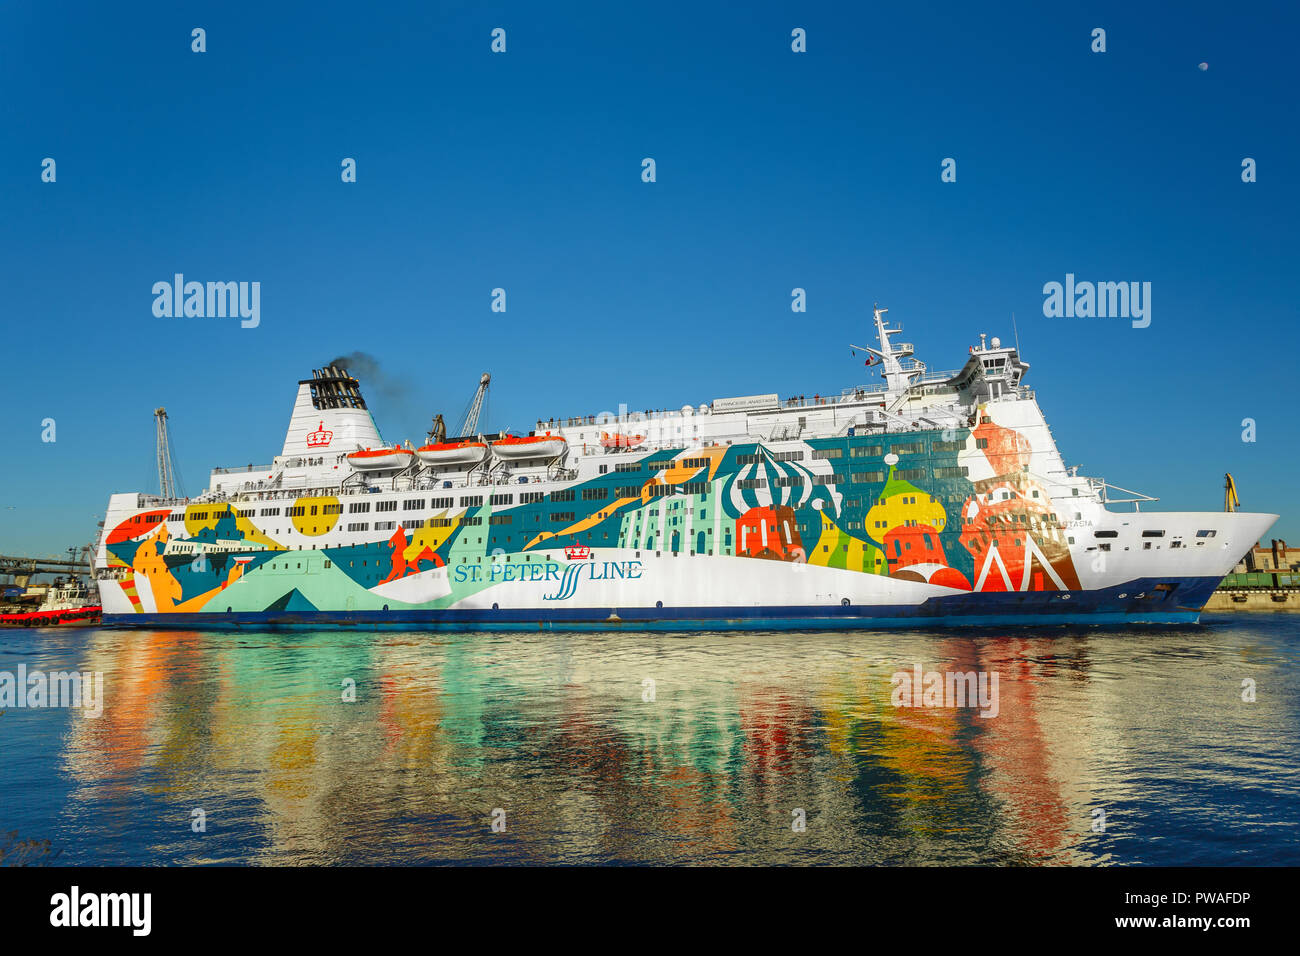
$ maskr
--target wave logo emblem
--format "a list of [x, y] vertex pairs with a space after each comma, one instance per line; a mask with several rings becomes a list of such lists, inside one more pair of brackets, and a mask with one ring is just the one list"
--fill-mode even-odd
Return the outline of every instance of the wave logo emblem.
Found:
[[570, 565], [565, 568], [558, 591], [552, 595], [544, 595], [544, 600], [552, 601], [568, 599], [574, 595], [582, 565]]

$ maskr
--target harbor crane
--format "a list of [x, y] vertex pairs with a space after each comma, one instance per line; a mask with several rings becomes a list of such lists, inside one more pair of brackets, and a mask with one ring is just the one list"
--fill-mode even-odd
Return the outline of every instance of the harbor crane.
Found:
[[483, 406], [491, 379], [490, 373], [484, 372], [480, 379], [478, 387], [468, 409], [460, 432], [461, 436], [473, 437], [476, 433]]
[[167, 423], [167, 414], [164, 407], [158, 407], [154, 412], [156, 427], [156, 451], [160, 496], [165, 499], [183, 497], [184, 493], [177, 475], [172, 455]]
[[[485, 372], [481, 377], [476, 391], [467, 408], [460, 431], [455, 436], [459, 438], [473, 439], [476, 435], [487, 392], [491, 379], [490, 373]], [[435, 417], [427, 438], [432, 443], [444, 443], [447, 439], [447, 431], [443, 416], [439, 413]]]

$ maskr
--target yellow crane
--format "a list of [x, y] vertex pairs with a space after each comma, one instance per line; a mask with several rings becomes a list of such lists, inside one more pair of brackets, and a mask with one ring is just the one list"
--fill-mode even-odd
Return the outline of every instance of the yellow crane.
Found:
[[1225, 473], [1225, 489], [1224, 508], [1225, 512], [1235, 512], [1241, 505], [1234, 480], [1230, 473]]

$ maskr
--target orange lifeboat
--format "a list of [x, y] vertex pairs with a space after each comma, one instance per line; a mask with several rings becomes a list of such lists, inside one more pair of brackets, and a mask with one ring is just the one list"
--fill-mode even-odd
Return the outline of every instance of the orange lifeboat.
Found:
[[553, 458], [563, 453], [567, 447], [567, 441], [561, 436], [553, 436], [548, 432], [544, 435], [514, 437], [508, 435], [492, 443], [493, 452], [501, 459]]
[[354, 470], [364, 472], [373, 472], [397, 470], [407, 467], [413, 459], [415, 453], [409, 449], [401, 447], [366, 449], [347, 454], [346, 458], [349, 464]]
[[416, 449], [416, 457], [426, 464], [434, 466], [476, 464], [484, 459], [488, 450], [487, 443], [474, 441], [453, 441], [447, 442], [427, 444]]

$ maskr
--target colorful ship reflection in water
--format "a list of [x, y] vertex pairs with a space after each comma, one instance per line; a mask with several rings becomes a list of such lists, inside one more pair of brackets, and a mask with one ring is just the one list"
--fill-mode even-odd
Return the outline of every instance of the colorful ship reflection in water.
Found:
[[[0, 778], [7, 794], [0, 828], [50, 842], [57, 863], [709, 862], [882, 864], [1191, 862], [1282, 862], [1297, 851], [1297, 638], [1272, 620], [1240, 616], [1219, 626], [1160, 632], [1060, 632], [1055, 636], [892, 633], [868, 642], [848, 634], [381, 634], [335, 631], [272, 635], [104, 630], [69, 631], [11, 648], [10, 660], [49, 670], [74, 667], [104, 673], [106, 704], [98, 720], [56, 710], [11, 710], [0, 719], [7, 755]], [[891, 701], [891, 676], [914, 668], [998, 674], [998, 710], [985, 718], [974, 708], [899, 708]], [[1273, 689], [1248, 705], [1239, 698], [1243, 677]], [[505, 832], [491, 829], [496, 809], [505, 810]], [[798, 809], [807, 821], [803, 833], [791, 826]]]

